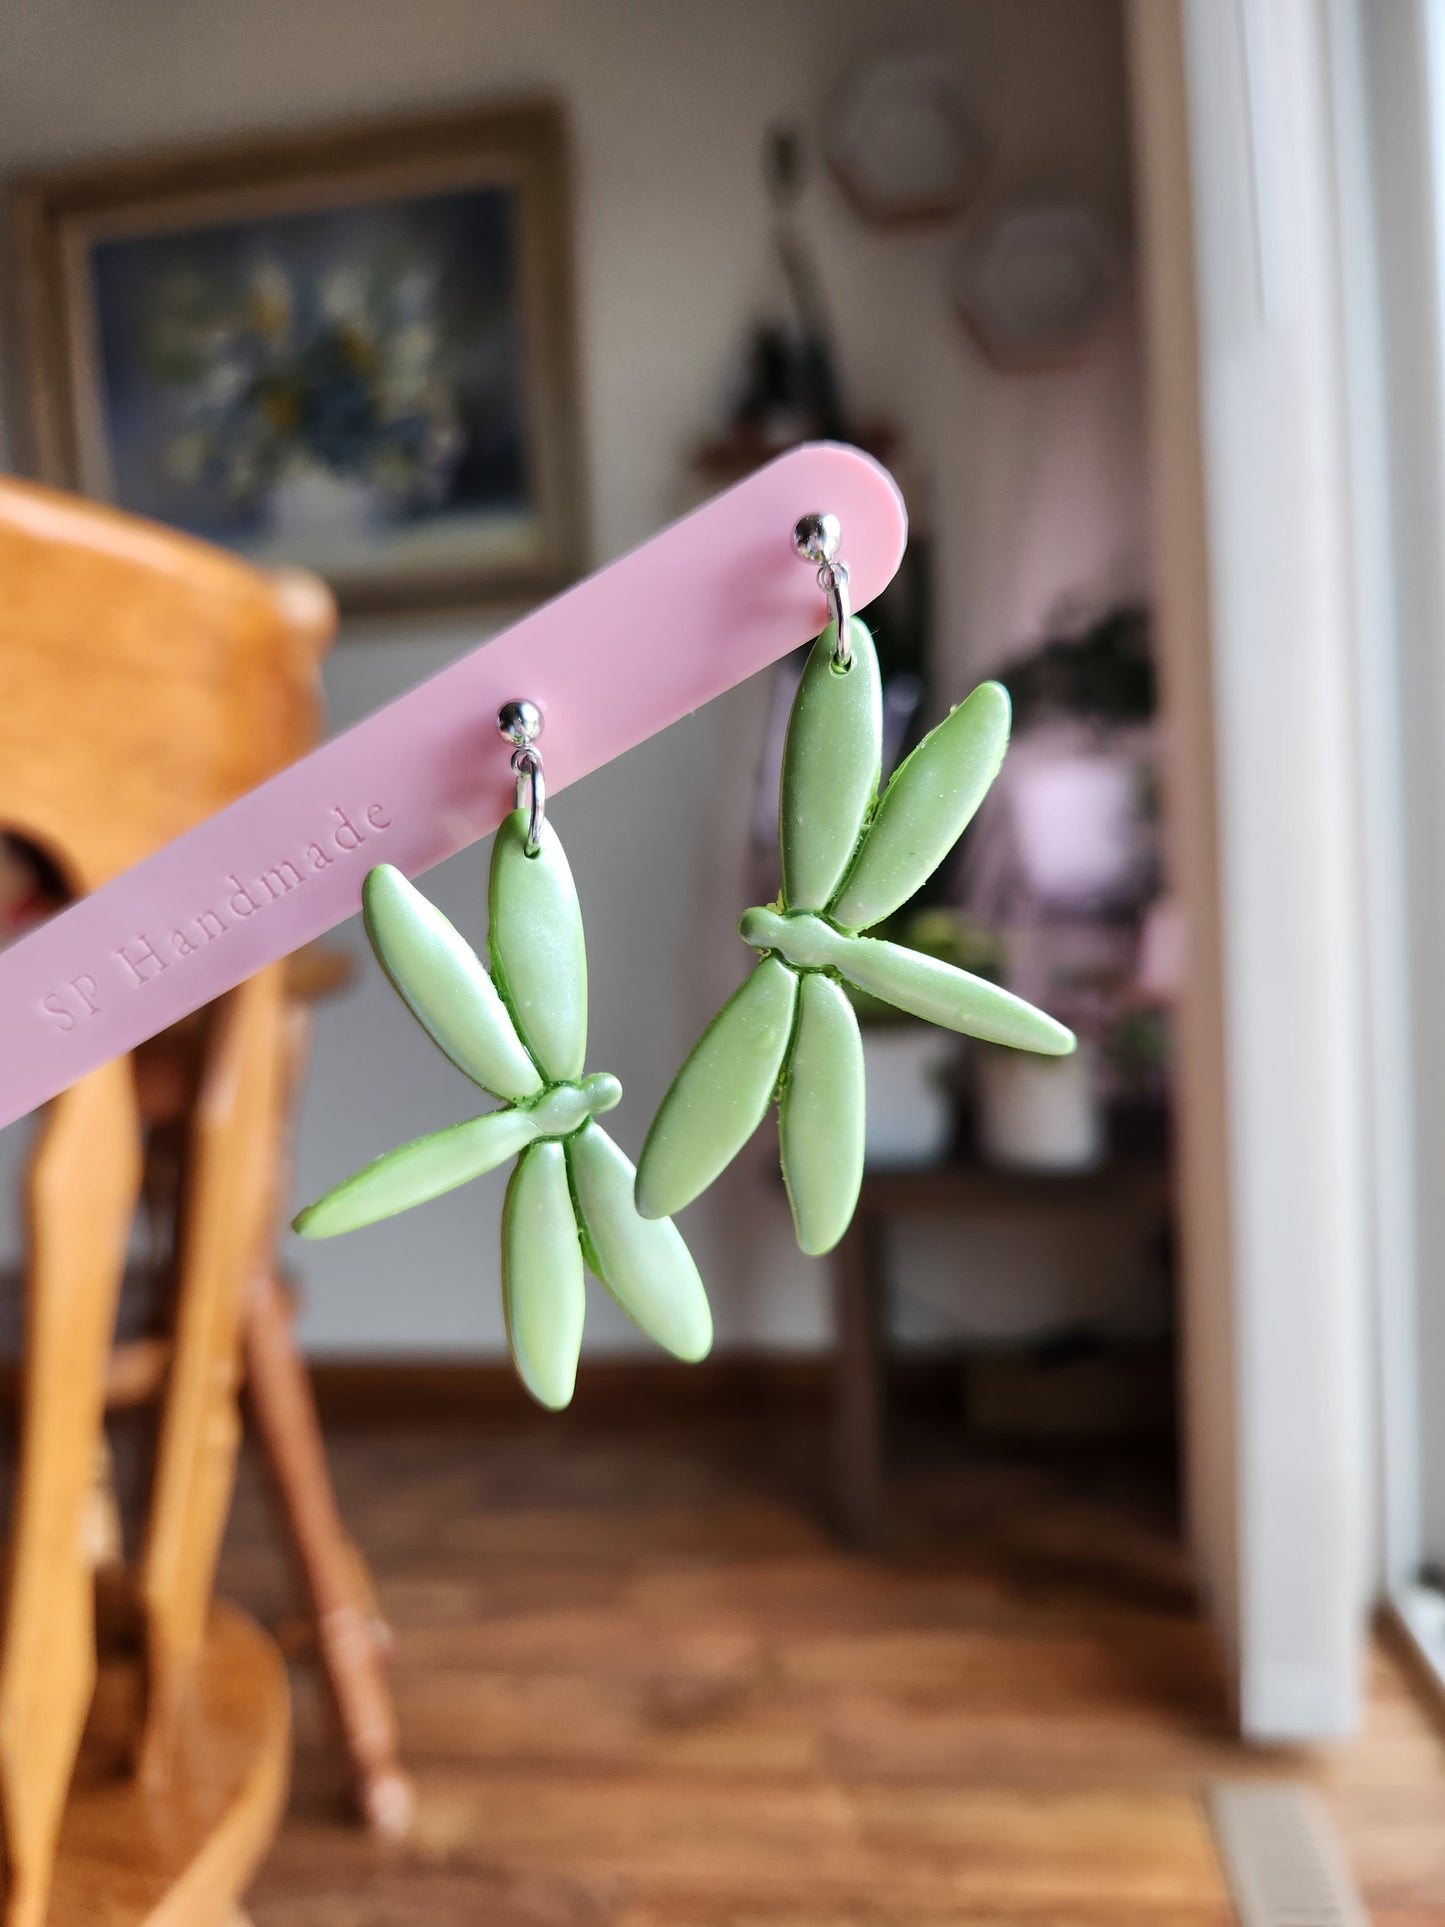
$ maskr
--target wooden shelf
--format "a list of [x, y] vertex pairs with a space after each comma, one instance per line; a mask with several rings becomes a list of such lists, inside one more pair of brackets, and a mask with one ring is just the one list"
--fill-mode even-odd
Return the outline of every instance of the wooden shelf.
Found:
[[[798, 444], [796, 440], [778, 440], [754, 429], [745, 428], [732, 430], [700, 445], [694, 452], [692, 463], [695, 470], [715, 486], [727, 486], [741, 479]], [[860, 424], [854, 432], [854, 442], [886, 467], [895, 467], [903, 441], [900, 432], [890, 424], [873, 421]]]
[[921, 1169], [866, 1170], [858, 1209], [864, 1215], [927, 1214], [984, 1209], [1065, 1207], [1132, 1196], [1166, 1183], [1172, 1157], [1168, 1108], [1152, 1101], [1112, 1105], [1107, 1122], [1108, 1155], [1100, 1165], [1086, 1171], [1058, 1172], [1001, 1168], [987, 1163], [979, 1151], [976, 1123], [965, 1114], [951, 1155], [945, 1163]]
[[921, 1170], [876, 1170], [865, 1173], [859, 1209], [871, 1215], [936, 1214], [1005, 1208], [1034, 1209], [1112, 1201], [1165, 1185], [1169, 1173], [1166, 1152], [1113, 1156], [1091, 1171], [1055, 1173], [998, 1169], [970, 1159]]

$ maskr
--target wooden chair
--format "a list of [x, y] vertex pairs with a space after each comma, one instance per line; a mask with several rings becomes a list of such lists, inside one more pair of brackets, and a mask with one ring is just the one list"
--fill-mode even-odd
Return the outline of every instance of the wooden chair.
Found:
[[[394, 1736], [374, 1639], [361, 1651], [367, 1599], [333, 1505], [304, 1375], [294, 1352], [273, 1265], [276, 1195], [302, 1018], [276, 965], [149, 1050], [98, 1070], [49, 1106], [36, 1136], [25, 1186], [28, 1239], [17, 1461], [0, 1661], [0, 1830], [4, 1927], [162, 1921], [201, 1927], [225, 1921], [274, 1825], [285, 1783], [288, 1728], [286, 1677], [274, 1643], [210, 1594], [234, 1473], [242, 1360], [322, 1627], [322, 1648], [344, 1717], [374, 1778], [395, 1777]], [[278, 585], [216, 550], [92, 505], [10, 481], [0, 482], [0, 825], [38, 848], [75, 895], [92, 889], [295, 758], [316, 736], [318, 662], [331, 628], [329, 597], [304, 581]], [[108, 1651], [97, 1666], [96, 1570], [111, 1534], [96, 1528], [108, 1391], [132, 1398], [152, 1389], [161, 1401], [156, 1463], [143, 1539], [131, 1567], [107, 1575]], [[111, 1357], [112, 1333], [138, 1200], [167, 1133], [177, 1142], [174, 1327], [169, 1338]], [[340, 1613], [350, 1641], [325, 1628]]]

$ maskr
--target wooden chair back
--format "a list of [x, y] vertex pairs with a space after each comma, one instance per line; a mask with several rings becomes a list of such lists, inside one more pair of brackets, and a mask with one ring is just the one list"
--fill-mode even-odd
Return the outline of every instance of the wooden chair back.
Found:
[[274, 580], [219, 550], [103, 507], [11, 479], [0, 479], [0, 826], [33, 838], [77, 894], [93, 889], [288, 764], [314, 741], [319, 722], [318, 668], [335, 619], [328, 592], [300, 573]]
[[[335, 623], [329, 592], [305, 575], [271, 579], [231, 556], [117, 512], [18, 481], [0, 479], [0, 828], [35, 844], [75, 895], [95, 888], [287, 764], [313, 743], [319, 723], [318, 665]], [[70, 1779], [95, 1678], [93, 1575], [84, 1531], [102, 1439], [106, 1361], [141, 1175], [141, 1119], [128, 1060], [95, 1072], [48, 1107], [25, 1182], [29, 1238], [19, 1451], [0, 1658], [0, 1912], [5, 1927], [41, 1927], [74, 1883], [51, 1878]], [[150, 1697], [137, 1743], [143, 1776], [162, 1778], [188, 1670], [197, 1666], [235, 1448], [236, 1320], [268, 1233], [283, 1071], [282, 978], [277, 966], [225, 998], [208, 1025], [181, 1259], [181, 1304], [161, 1423], [160, 1459], [138, 1589], [146, 1628]], [[267, 1800], [251, 1798], [251, 1831], [267, 1818]], [[114, 1814], [100, 1832], [115, 1839]]]

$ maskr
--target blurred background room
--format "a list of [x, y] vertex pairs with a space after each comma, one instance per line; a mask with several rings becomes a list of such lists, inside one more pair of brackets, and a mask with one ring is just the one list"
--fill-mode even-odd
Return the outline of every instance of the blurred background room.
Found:
[[[855, 1225], [826, 1259], [798, 1252], [770, 1123], [682, 1221], [714, 1306], [716, 1349], [696, 1368], [667, 1361], [592, 1282], [576, 1403], [559, 1417], [533, 1407], [509, 1367], [497, 1244], [505, 1171], [334, 1243], [269, 1235], [264, 1281], [224, 1282], [247, 1173], [280, 1190], [278, 1220], [387, 1147], [473, 1113], [468, 1085], [418, 1038], [354, 920], [141, 1052], [106, 1096], [141, 1147], [100, 1159], [69, 1101], [0, 1135], [0, 1247], [12, 1552], [0, 1702], [5, 1927], [49, 1922], [747, 1924], [1222, 1921], [1445, 1920], [1445, 1783], [1434, 1672], [1445, 1645], [1445, 1506], [1428, 1391], [1445, 1317], [1437, 1292], [1439, 722], [1444, 16], [1431, 0], [248, 0], [14, 0], [0, 19], [0, 165], [10, 185], [0, 430], [0, 910], [5, 942], [788, 448], [818, 438], [859, 444], [898, 477], [911, 527], [899, 576], [866, 611], [884, 674], [885, 771], [985, 677], [1010, 691], [1011, 754], [957, 853], [880, 934], [1006, 985], [1079, 1033], [1068, 1059], [1002, 1051], [858, 999], [869, 1091], [867, 1166]], [[614, 1134], [632, 1158], [678, 1062], [751, 962], [735, 918], [777, 891], [776, 792], [797, 657], [745, 683], [548, 802], [576, 874], [589, 945], [590, 1052], [627, 1090]], [[434, 869], [425, 889], [476, 947], [487, 925], [485, 841]], [[125, 1246], [116, 1318], [85, 1279]]]

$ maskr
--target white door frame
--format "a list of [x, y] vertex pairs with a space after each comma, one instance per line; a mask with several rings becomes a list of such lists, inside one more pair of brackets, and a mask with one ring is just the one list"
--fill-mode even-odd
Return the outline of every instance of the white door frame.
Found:
[[1258, 1740], [1317, 1740], [1349, 1732], [1357, 1722], [1372, 1509], [1367, 1346], [1374, 1216], [1368, 1164], [1367, 975], [1360, 935], [1366, 899], [1359, 769], [1354, 501], [1329, 19], [1319, 0], [1131, 0], [1129, 16], [1157, 510], [1161, 663], [1169, 731], [1173, 861], [1189, 937], [1189, 976], [1181, 1029], [1181, 1146], [1184, 1247], [1183, 1360], [1189, 1517], [1202, 1581], [1232, 1669], [1242, 1730]]
[[1375, 1176], [1379, 1231], [1376, 1283], [1382, 1590], [1439, 1675], [1445, 1680], [1445, 1604], [1437, 1587], [1421, 1585], [1422, 1568], [1445, 1566], [1445, 1399], [1430, 1394], [1445, 1378], [1445, 1093], [1445, 647], [1445, 7], [1440, 0], [1395, 0], [1386, 8], [1353, 0], [1353, 33], [1340, 33], [1339, 69], [1361, 100], [1358, 135], [1346, 151], [1361, 182], [1359, 217], [1344, 224], [1346, 242], [1366, 228], [1375, 239], [1373, 259], [1358, 241], [1352, 248], [1353, 280], [1374, 303], [1351, 366], [1367, 398], [1372, 368], [1378, 371], [1361, 441], [1379, 472], [1380, 526], [1362, 523], [1362, 545], [1377, 584], [1373, 648], [1361, 651], [1361, 703], [1375, 730], [1370, 792], [1382, 828], [1378, 846], [1386, 875], [1367, 927], [1367, 955], [1397, 1008], [1403, 1038], [1384, 1037], [1378, 1111], [1381, 1133]]

